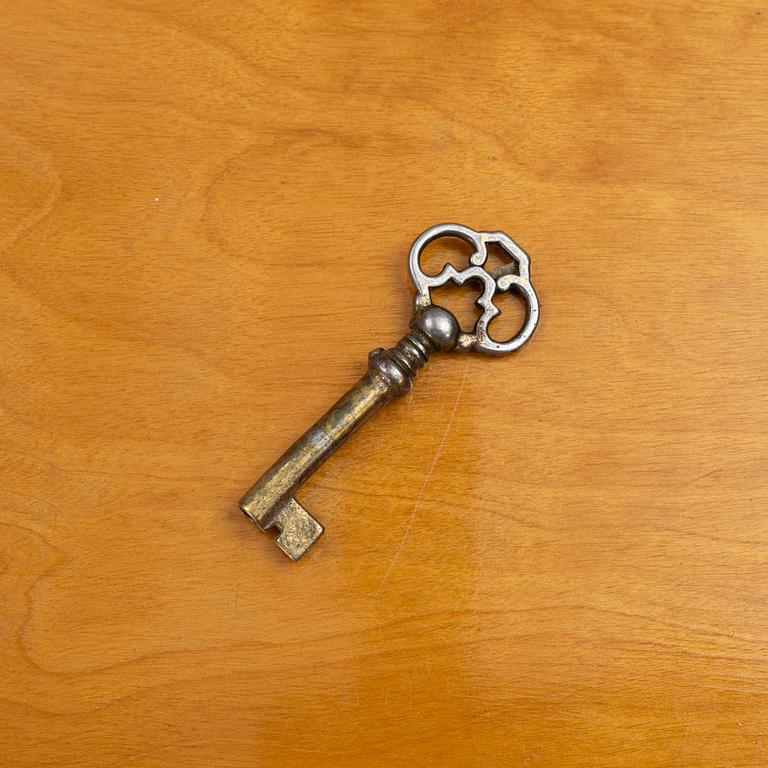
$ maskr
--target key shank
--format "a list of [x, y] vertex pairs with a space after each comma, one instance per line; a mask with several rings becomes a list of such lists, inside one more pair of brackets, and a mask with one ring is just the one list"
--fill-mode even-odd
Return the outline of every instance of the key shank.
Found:
[[241, 499], [238, 506], [263, 531], [273, 527], [280, 531], [276, 543], [292, 560], [298, 560], [324, 531], [323, 526], [293, 497], [298, 488], [357, 428], [387, 403], [408, 391], [416, 375], [435, 350], [448, 351], [457, 347], [459, 324], [451, 313], [439, 307], [430, 306], [414, 315], [409, 333], [391, 350], [377, 349], [370, 353], [367, 372], [358, 383], [330, 408], [328, 412], [297, 440]]

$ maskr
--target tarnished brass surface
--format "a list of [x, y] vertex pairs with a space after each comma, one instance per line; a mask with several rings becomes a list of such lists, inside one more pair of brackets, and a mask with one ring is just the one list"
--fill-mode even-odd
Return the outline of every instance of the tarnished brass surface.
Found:
[[297, 560], [323, 532], [323, 526], [292, 497], [293, 493], [313, 471], [337, 449], [355, 429], [393, 397], [392, 389], [382, 375], [370, 371], [317, 422], [284, 453], [281, 457], [246, 494], [239, 503], [241, 508], [263, 531], [275, 525], [281, 532], [275, 542], [292, 560]]

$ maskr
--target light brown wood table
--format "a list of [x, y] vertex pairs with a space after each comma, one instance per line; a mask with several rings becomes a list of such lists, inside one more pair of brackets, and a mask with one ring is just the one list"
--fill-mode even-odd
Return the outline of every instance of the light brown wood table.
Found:
[[[533, 766], [733, 768], [768, 765], [768, 10], [764, 2], [111, 2], [8, 0], [0, 24], [0, 755], [7, 766]], [[442, 220], [507, 231], [530, 253], [543, 316], [535, 339], [514, 357], [443, 356], [423, 370], [411, 395], [388, 407], [312, 478], [301, 498], [328, 530], [313, 552], [295, 566], [237, 510], [236, 500], [267, 466], [362, 373], [368, 349], [398, 340], [411, 314], [405, 256], [417, 233]]]

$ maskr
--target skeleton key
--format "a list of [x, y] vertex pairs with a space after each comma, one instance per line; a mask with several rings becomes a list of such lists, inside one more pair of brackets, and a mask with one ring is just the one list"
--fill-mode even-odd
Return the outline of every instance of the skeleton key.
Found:
[[[283, 454], [239, 502], [240, 509], [263, 531], [273, 527], [280, 531], [275, 543], [292, 559], [297, 561], [324, 531], [323, 526], [293, 497], [301, 484], [365, 421], [385, 404], [408, 391], [417, 373], [435, 351], [476, 350], [495, 356], [515, 351], [531, 338], [538, 322], [539, 303], [529, 277], [529, 256], [504, 232], [479, 232], [458, 224], [441, 224], [427, 229], [413, 242], [409, 257], [409, 273], [416, 289], [415, 308], [409, 331], [392, 349], [374, 349], [369, 356], [367, 372], [357, 384]], [[431, 290], [452, 281], [461, 285], [469, 280], [480, 281], [484, 290], [475, 303], [483, 310], [471, 333], [463, 332], [452, 313], [432, 303]], [[447, 263], [437, 275], [428, 275], [421, 269], [420, 258], [425, 246], [441, 237], [461, 238], [474, 248], [467, 266], [459, 271]], [[497, 293], [516, 290], [526, 302], [526, 316], [521, 328], [511, 339], [501, 342], [494, 340], [488, 332], [489, 323], [501, 312], [492, 301]], [[489, 244], [498, 244], [509, 258], [509, 263], [490, 271], [485, 270]]]

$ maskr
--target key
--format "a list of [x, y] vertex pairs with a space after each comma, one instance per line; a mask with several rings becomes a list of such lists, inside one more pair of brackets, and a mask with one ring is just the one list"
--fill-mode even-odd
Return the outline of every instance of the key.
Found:
[[[492, 355], [502, 355], [519, 349], [534, 333], [539, 317], [539, 303], [530, 279], [530, 260], [525, 251], [503, 232], [480, 232], [458, 224], [441, 224], [429, 228], [414, 241], [409, 254], [409, 274], [416, 290], [413, 315], [408, 333], [391, 349], [378, 348], [370, 352], [366, 374], [280, 457], [246, 493], [239, 503], [240, 509], [263, 531], [278, 529], [277, 544], [294, 562], [302, 557], [324, 532], [324, 528], [295, 498], [298, 489], [325, 460], [342, 445], [349, 435], [388, 402], [408, 392], [416, 375], [433, 353], [460, 350], [475, 350]], [[461, 285], [471, 280], [478, 281], [484, 287], [476, 303], [482, 312], [471, 333], [463, 332], [453, 313], [432, 303], [431, 291], [451, 281]], [[437, 275], [428, 275], [421, 269], [420, 258], [427, 245], [440, 237], [457, 237], [469, 243], [474, 249], [465, 268], [459, 270], [447, 263]], [[517, 291], [525, 301], [526, 313], [522, 326], [513, 337], [505, 341], [497, 341], [489, 334], [488, 325], [501, 312], [493, 302], [494, 296], [505, 291]], [[497, 244], [510, 261], [494, 270], [485, 270], [489, 244]]]

